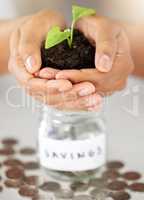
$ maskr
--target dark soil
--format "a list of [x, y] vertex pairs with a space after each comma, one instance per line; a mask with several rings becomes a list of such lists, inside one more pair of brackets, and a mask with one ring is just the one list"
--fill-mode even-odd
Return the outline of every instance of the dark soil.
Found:
[[50, 67], [58, 69], [74, 69], [91, 68], [95, 68], [95, 62], [94, 64], [95, 56], [95, 47], [92, 46], [88, 40], [82, 33], [76, 30], [74, 32], [74, 37], [73, 44], [72, 48], [69, 48], [69, 47], [66, 40], [59, 44], [49, 49], [45, 49], [44, 47], [44, 43], [43, 42], [41, 50], [42, 60], [42, 68], [45, 67]]

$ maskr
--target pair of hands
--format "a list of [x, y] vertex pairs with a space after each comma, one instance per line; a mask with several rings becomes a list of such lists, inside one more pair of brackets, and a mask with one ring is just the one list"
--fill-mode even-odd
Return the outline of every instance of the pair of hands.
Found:
[[65, 26], [65, 20], [59, 13], [52, 11], [42, 11], [32, 16], [26, 17], [24, 21], [18, 26], [11, 36], [10, 43], [10, 52], [9, 69], [16, 77], [21, 86], [31, 95], [42, 102], [57, 108], [59, 109], [78, 110], [98, 110], [102, 104], [102, 95], [111, 93], [115, 91], [120, 90], [125, 87], [128, 75], [132, 72], [134, 67], [130, 51], [129, 43], [126, 34], [121, 26], [112, 21], [105, 18], [104, 17], [92, 16], [81, 18], [76, 25], [76, 28], [80, 30], [89, 40], [94, 45], [96, 45], [96, 52], [95, 61], [96, 69], [68, 70], [58, 70], [50, 68], [45, 68], [41, 70], [41, 56], [40, 51], [42, 42], [45, 38], [47, 33], [52, 26], [58, 25], [63, 29]]

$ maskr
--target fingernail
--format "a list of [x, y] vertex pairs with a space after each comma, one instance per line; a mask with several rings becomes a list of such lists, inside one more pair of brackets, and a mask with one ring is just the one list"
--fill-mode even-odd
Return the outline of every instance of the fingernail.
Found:
[[95, 95], [87, 97], [85, 105], [88, 107], [92, 107], [97, 106], [101, 104], [102, 104], [102, 97], [99, 95]]
[[79, 96], [83, 97], [84, 96], [86, 96], [92, 94], [95, 90], [95, 88], [91, 87], [87, 87], [82, 89], [78, 92]]
[[99, 58], [101, 59], [98, 59], [98, 61], [97, 65], [98, 69], [102, 72], [107, 72], [111, 70], [112, 66], [112, 62], [109, 56], [108, 55], [104, 55]]
[[48, 83], [47, 87], [50, 89], [50, 88], [56, 90], [60, 92], [64, 92], [70, 90], [72, 88], [72, 84], [68, 82], [66, 83], [64, 83], [60, 82], [62, 83], [55, 81], [57, 80], [50, 80]]
[[35, 59], [31, 56], [29, 56], [26, 60], [25, 64], [28, 71], [32, 71], [33, 68], [36, 64]]
[[88, 98], [85, 104], [85, 106], [90, 107], [95, 106], [99, 103], [97, 99], [94, 99]]

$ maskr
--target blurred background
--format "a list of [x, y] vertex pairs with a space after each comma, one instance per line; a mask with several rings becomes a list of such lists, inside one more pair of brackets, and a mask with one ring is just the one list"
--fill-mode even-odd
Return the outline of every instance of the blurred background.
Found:
[[[109, 139], [109, 158], [123, 160], [126, 162], [129, 169], [139, 170], [143, 173], [144, 161], [143, 157], [144, 153], [144, 80], [136, 77], [130, 77], [128, 83], [127, 88], [123, 91], [115, 94], [107, 99], [105, 107]], [[89, 0], [79, 0], [75, 1], [63, 0], [55, 0], [51, 1], [45, 0], [3, 0], [0, 5], [0, 18], [11, 18], [29, 14], [45, 8], [57, 9], [64, 13], [68, 20], [69, 21], [71, 17], [69, 13], [71, 13], [71, 5], [74, 3], [96, 8], [98, 14], [109, 16], [115, 19], [129, 21], [135, 23], [140, 23], [144, 22], [144, 11], [143, 13], [144, 4], [144, 0], [123, 0], [119, 1], [113, 0], [99, 0], [95, 1]], [[0, 76], [0, 137], [11, 136], [18, 137], [25, 144], [35, 146], [37, 139], [37, 131], [39, 120], [39, 115], [35, 106], [35, 102], [30, 99], [28, 104], [24, 105], [23, 100], [26, 96], [23, 90], [19, 88], [8, 90], [12, 87], [17, 86], [16, 80], [10, 75]], [[143, 196], [136, 196], [134, 200], [141, 200]], [[7, 101], [7, 94], [10, 98], [10, 102]], [[11, 103], [17, 106], [10, 106]]]
[[15, 17], [28, 14], [33, 13], [41, 9], [48, 8], [53, 9], [57, 9], [61, 11], [70, 19], [69, 13], [70, 13], [72, 4], [80, 4], [96, 8], [97, 12], [97, 13], [112, 17], [116, 19], [132, 21], [133, 22], [143, 22], [144, 16], [143, 8], [144, 6], [144, 1], [142, 0], [126, 0], [128, 1], [123, 0], [119, 1], [112, 0], [106, 1], [108, 0], [59, 0], [61, 1], [55, 0], [52, 1], [46, 0], [6, 0], [5, 1], [1, 1], [0, 10], [0, 17], [3, 18]]

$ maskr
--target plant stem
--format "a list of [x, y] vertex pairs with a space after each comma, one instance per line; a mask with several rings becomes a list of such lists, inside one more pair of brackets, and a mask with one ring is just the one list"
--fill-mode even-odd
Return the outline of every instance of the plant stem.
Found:
[[69, 48], [71, 48], [71, 42], [70, 38], [67, 38], [67, 40]]
[[73, 21], [71, 26], [71, 30], [70, 43], [71, 48], [72, 47], [73, 39], [74, 30], [74, 26], [75, 22]]

